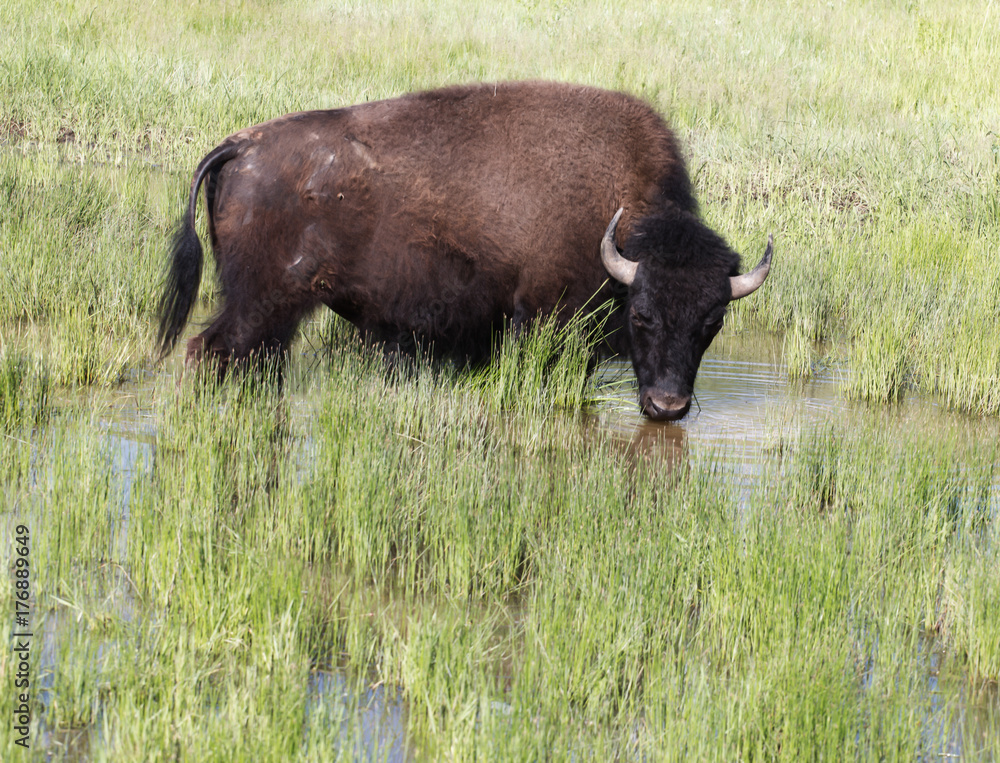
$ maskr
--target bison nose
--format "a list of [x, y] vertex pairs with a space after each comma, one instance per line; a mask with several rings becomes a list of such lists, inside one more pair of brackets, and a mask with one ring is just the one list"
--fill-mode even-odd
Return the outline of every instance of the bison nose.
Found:
[[685, 416], [690, 409], [690, 396], [681, 396], [668, 394], [654, 390], [646, 390], [641, 397], [641, 406], [644, 414], [651, 419], [661, 421], [676, 420]]

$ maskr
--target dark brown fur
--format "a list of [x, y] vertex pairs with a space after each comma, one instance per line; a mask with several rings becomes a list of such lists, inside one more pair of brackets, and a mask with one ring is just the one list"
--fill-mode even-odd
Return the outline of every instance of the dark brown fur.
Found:
[[[619, 205], [626, 207], [623, 229], [653, 206], [669, 201], [687, 210], [695, 207], [686, 171], [671, 131], [646, 104], [619, 93], [554, 83], [516, 83], [457, 87], [340, 109], [289, 115], [233, 134], [216, 151], [223, 158], [207, 167], [210, 231], [226, 305], [210, 327], [188, 344], [191, 359], [212, 353], [224, 361], [241, 358], [256, 350], [285, 348], [302, 316], [322, 302], [375, 338], [389, 342], [414, 333], [442, 349], [473, 353], [489, 346], [492, 331], [508, 319], [525, 321], [560, 304], [574, 311], [588, 301], [607, 279], [597, 249], [605, 226]], [[193, 299], [176, 300], [177, 287], [165, 296], [161, 343], [167, 352], [178, 337]], [[192, 200], [203, 175], [196, 172]]]

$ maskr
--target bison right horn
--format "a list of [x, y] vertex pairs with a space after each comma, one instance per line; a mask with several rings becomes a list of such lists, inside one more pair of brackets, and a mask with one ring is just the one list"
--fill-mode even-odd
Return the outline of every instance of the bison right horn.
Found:
[[731, 301], [738, 300], [751, 294], [762, 285], [769, 273], [773, 244], [773, 233], [769, 237], [765, 253], [759, 263], [751, 272], [730, 278], [731, 290]]
[[619, 253], [614, 241], [617, 225], [623, 212], [623, 208], [619, 208], [607, 228], [602, 241], [601, 252], [603, 265], [611, 277], [627, 286], [631, 285], [635, 278], [638, 263], [626, 259]]

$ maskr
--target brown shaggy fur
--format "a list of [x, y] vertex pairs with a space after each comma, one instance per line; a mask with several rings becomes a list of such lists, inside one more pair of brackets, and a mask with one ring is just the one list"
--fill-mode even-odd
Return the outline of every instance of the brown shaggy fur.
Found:
[[[169, 352], [183, 330], [198, 290], [203, 254], [193, 225], [198, 188], [205, 181], [210, 236], [226, 301], [211, 326], [188, 342], [188, 359], [214, 356], [222, 366], [255, 353], [282, 354], [302, 317], [322, 303], [357, 325], [365, 336], [392, 349], [419, 343], [474, 359], [488, 352], [496, 331], [557, 310], [574, 311], [615, 298], [619, 306], [609, 322], [612, 348], [635, 358], [633, 330], [623, 331], [628, 298], [603, 268], [599, 247], [605, 228], [619, 206], [625, 209], [617, 234], [621, 243], [639, 226], [653, 248], [663, 250], [688, 240], [695, 245], [683, 255], [685, 273], [675, 281], [661, 251], [631, 290], [646, 302], [685, 303], [683, 313], [703, 322], [707, 313], [725, 311], [729, 274], [737, 272], [739, 257], [700, 222], [687, 171], [673, 132], [648, 105], [626, 94], [567, 84], [524, 82], [452, 87], [339, 109], [291, 114], [234, 133], [204, 158], [194, 174], [188, 208], [176, 238], [161, 311], [160, 348]], [[706, 342], [699, 340], [687, 359], [672, 359], [671, 336], [694, 330], [665, 315], [671, 334], [658, 331], [656, 361], [682, 370], [689, 388]], [[630, 241], [625, 255], [642, 262], [646, 245], [639, 239]], [[660, 368], [649, 368], [649, 378], [674, 378]], [[716, 254], [699, 251], [704, 240]]]
[[[188, 345], [192, 359], [209, 352], [225, 360], [244, 357], [253, 350], [285, 348], [302, 316], [319, 303], [327, 304], [374, 338], [387, 341], [414, 334], [442, 349], [475, 355], [489, 346], [492, 331], [509, 319], [523, 322], [560, 304], [574, 311], [588, 301], [607, 279], [598, 254], [603, 229], [619, 205], [626, 209], [620, 231], [627, 233], [634, 219], [667, 202], [689, 211], [696, 209], [687, 174], [672, 132], [649, 106], [625, 94], [572, 85], [536, 82], [454, 87], [340, 109], [292, 114], [241, 131], [227, 138], [217, 150], [226, 160], [207, 166], [194, 185], [207, 173], [210, 231], [226, 304], [212, 325]], [[164, 351], [173, 346], [188, 315], [170, 311], [166, 297], [161, 337]]]

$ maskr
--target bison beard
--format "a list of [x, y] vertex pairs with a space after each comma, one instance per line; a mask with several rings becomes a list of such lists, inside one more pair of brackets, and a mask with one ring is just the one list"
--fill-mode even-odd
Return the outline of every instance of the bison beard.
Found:
[[225, 304], [209, 326], [188, 342], [188, 362], [212, 358], [223, 374], [230, 363], [285, 355], [300, 320], [321, 303], [355, 324], [366, 338], [403, 350], [419, 345], [467, 358], [486, 357], [496, 333], [557, 311], [560, 321], [589, 305], [615, 304], [608, 326], [607, 347], [631, 358], [638, 381], [641, 410], [653, 419], [677, 419], [686, 414], [701, 356], [721, 327], [727, 304], [756, 291], [769, 273], [771, 244], [754, 272], [739, 276], [740, 257], [699, 219], [689, 177], [674, 134], [647, 104], [622, 93], [557, 83], [529, 82], [447, 88], [333, 110], [291, 114], [232, 134], [202, 160], [193, 175], [188, 206], [175, 237], [161, 307], [159, 342], [162, 355], [172, 350], [188, 320], [199, 287], [203, 254], [194, 226], [198, 189], [205, 183], [209, 233]]

